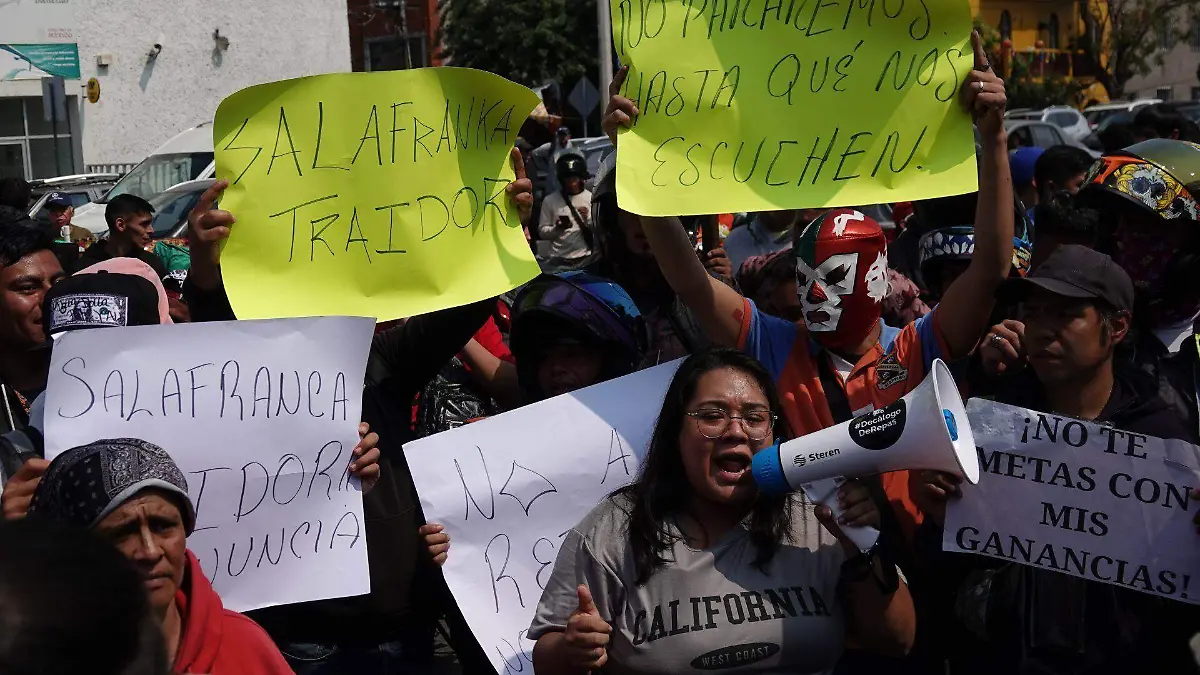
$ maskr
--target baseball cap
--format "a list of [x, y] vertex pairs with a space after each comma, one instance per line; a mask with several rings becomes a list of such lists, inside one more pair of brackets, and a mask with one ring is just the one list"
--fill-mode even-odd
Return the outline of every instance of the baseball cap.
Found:
[[53, 338], [67, 331], [96, 328], [160, 324], [158, 289], [149, 281], [137, 275], [99, 271], [92, 273], [79, 273], [57, 283], [47, 292], [43, 302], [43, 320], [46, 334]]
[[566, 136], [571, 134], [570, 128], [564, 125], [557, 128], [556, 133], [557, 136]]
[[1117, 310], [1132, 311], [1134, 302], [1134, 287], [1129, 275], [1107, 255], [1081, 245], [1063, 245], [1056, 249], [1048, 258], [1025, 277], [1008, 279], [1000, 286], [1000, 293], [1012, 299], [1021, 299], [1035, 287], [1066, 297], [1102, 300]]
[[1010, 155], [1010, 168], [1013, 182], [1015, 186], [1029, 184], [1034, 181], [1036, 161], [1044, 153], [1044, 149], [1037, 147], [1020, 147]]
[[46, 202], [46, 206], [63, 207], [68, 207], [72, 206], [72, 202], [68, 196], [64, 193], [59, 192], [55, 192], [50, 194]]

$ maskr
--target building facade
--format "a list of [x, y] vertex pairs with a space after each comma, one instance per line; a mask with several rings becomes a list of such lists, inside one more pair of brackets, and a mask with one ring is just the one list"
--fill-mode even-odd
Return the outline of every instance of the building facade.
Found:
[[[0, 7], [0, 48], [6, 45], [0, 59], [0, 174], [40, 178], [82, 172], [86, 167], [127, 170], [177, 133], [212, 119], [221, 99], [249, 85], [314, 74], [351, 70], [346, 0], [206, 0], [202, 3], [177, 0], [70, 0], [48, 4], [37, 0], [16, 0]], [[78, 55], [72, 71], [68, 57], [58, 59], [68, 67], [29, 57], [31, 36], [11, 29], [9, 11], [35, 17], [49, 5], [57, 11], [53, 36], [69, 35], [69, 43]], [[47, 121], [43, 101], [43, 78], [62, 74], [65, 103], [57, 127]], [[86, 87], [93, 77], [100, 93], [95, 103], [88, 101]], [[62, 8], [70, 8], [72, 25], [66, 25]]]
[[351, 59], [353, 70], [358, 72], [365, 71], [396, 70], [441, 65], [437, 47], [439, 19], [438, 0], [347, 0]]
[[1130, 79], [1126, 86], [1127, 95], [1132, 98], [1157, 98], [1170, 101], [1200, 100], [1200, 23], [1193, 26], [1187, 39], [1177, 43], [1163, 55], [1162, 65], [1152, 65], [1150, 73]]

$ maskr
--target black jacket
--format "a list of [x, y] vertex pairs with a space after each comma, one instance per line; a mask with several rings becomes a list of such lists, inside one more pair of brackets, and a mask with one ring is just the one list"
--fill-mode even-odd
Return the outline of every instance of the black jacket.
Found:
[[[365, 596], [320, 601], [269, 608], [250, 613], [278, 643], [311, 642], [323, 644], [372, 645], [408, 637], [431, 636], [448, 596], [440, 573], [426, 552], [417, 530], [425, 522], [402, 446], [412, 438], [411, 423], [413, 398], [482, 326], [494, 307], [494, 299], [416, 317], [374, 337], [368, 362], [363, 400], [363, 418], [379, 436], [381, 476], [374, 488], [363, 499], [372, 593]], [[234, 318], [224, 291], [206, 293], [185, 281], [183, 292], [194, 320], [226, 320]]]
[[1196, 383], [1200, 376], [1200, 358], [1197, 354], [1196, 340], [1190, 338], [1185, 339], [1178, 352], [1172, 355], [1151, 331], [1138, 330], [1130, 358], [1133, 366], [1157, 382], [1159, 396], [1183, 420], [1193, 437], [1200, 435], [1200, 416], [1198, 416]]
[[[72, 273], [90, 266], [116, 257], [108, 251], [109, 241], [105, 239], [97, 242], [88, 247], [79, 257], [74, 268], [66, 271]], [[167, 272], [162, 260], [155, 254], [139, 249], [133, 252], [129, 257], [135, 258], [149, 265], [160, 279], [166, 276]]]
[[[917, 534], [924, 553], [934, 561], [935, 576], [942, 579], [937, 610], [939, 641], [947, 647], [952, 673], [976, 675], [1127, 675], [1144, 672], [1196, 673], [1197, 667], [1187, 643], [1200, 628], [1200, 614], [1195, 607], [1119, 587], [1003, 561], [940, 551], [941, 530], [928, 520]], [[1125, 430], [1163, 438], [1191, 439], [1193, 435], [1176, 413], [1158, 396], [1156, 382], [1135, 369], [1127, 368], [1118, 373], [1111, 397], [1097, 421]], [[998, 402], [1044, 411], [1048, 408], [1041, 384], [1028, 369], [1001, 379], [994, 397]], [[968, 623], [983, 628], [985, 636], [967, 627]]]

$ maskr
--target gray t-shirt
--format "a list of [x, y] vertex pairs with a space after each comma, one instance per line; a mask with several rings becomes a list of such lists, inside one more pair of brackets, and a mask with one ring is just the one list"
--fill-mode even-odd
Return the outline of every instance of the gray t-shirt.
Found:
[[[816, 519], [812, 507], [799, 493], [791, 498], [793, 524], [790, 536], [763, 572], [752, 565], [756, 552], [745, 525], [735, 528], [704, 551], [691, 548], [678, 538], [667, 558], [675, 561], [654, 573], [643, 587], [635, 586], [636, 573], [628, 533], [629, 498], [607, 498], [566, 535], [527, 636], [533, 640], [550, 631], [563, 629], [578, 605], [576, 586], [587, 585], [602, 617], [614, 627], [605, 673], [677, 673], [717, 671], [735, 673], [830, 673], [843, 651], [845, 637], [844, 614], [837, 588], [844, 550]], [[673, 537], [680, 533], [676, 525], [668, 526]]]

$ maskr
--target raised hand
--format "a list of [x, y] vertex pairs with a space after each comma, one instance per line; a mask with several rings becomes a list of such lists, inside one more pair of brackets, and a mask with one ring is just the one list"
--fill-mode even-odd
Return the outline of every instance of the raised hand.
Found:
[[1004, 82], [995, 73], [983, 47], [981, 38], [977, 31], [973, 31], [971, 37], [974, 54], [974, 65], [963, 84], [960, 95], [964, 108], [971, 113], [982, 135], [994, 135], [1004, 131], [1003, 123], [1007, 100]]
[[607, 105], [602, 121], [602, 128], [611, 141], [616, 145], [618, 129], [622, 126], [629, 127], [639, 112], [634, 102], [618, 94], [628, 74], [629, 70], [628, 66], [623, 66], [616, 74], [609, 86], [610, 99]]
[[516, 204], [521, 222], [523, 227], [528, 228], [532, 213], [532, 207], [534, 202], [532, 181], [527, 177], [523, 158], [519, 150], [514, 147], [510, 153], [510, 158], [515, 174], [515, 180], [506, 186], [506, 192], [510, 199]]
[[227, 180], [218, 180], [203, 193], [188, 215], [188, 235], [191, 264], [188, 276], [197, 287], [210, 291], [220, 286], [220, 245], [230, 234], [232, 225], [237, 221], [230, 212], [214, 208], [216, 204], [229, 184]]
[[578, 607], [568, 620], [564, 638], [564, 643], [567, 649], [566, 658], [571, 665], [582, 670], [597, 670], [607, 662], [607, 649], [612, 628], [600, 615], [587, 587], [582, 585], [577, 588], [578, 598]]
[[4, 486], [3, 493], [0, 497], [4, 518], [11, 520], [25, 517], [40, 479], [50, 464], [48, 460], [33, 457], [25, 462]]

